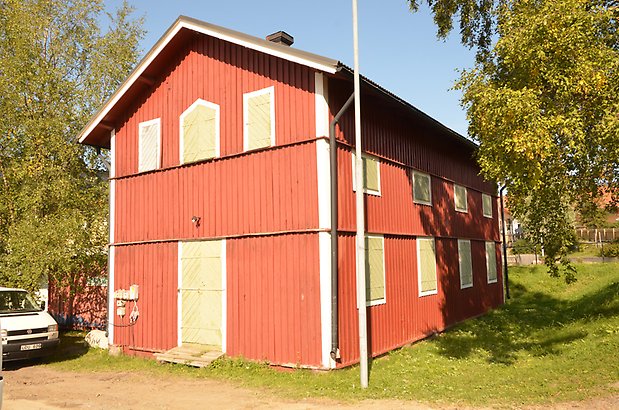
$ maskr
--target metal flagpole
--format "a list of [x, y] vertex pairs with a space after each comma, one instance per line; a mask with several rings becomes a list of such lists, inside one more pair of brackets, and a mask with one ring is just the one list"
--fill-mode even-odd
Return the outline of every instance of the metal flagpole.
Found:
[[367, 331], [366, 288], [365, 261], [366, 257], [365, 252], [365, 227], [364, 194], [363, 161], [362, 156], [361, 133], [360, 92], [358, 37], [357, 0], [352, 0], [353, 24], [354, 70], [354, 101], [355, 121], [356, 193], [356, 221], [357, 225], [356, 242], [357, 299], [359, 331], [360, 371], [360, 383], [362, 388], [368, 388], [368, 364]]

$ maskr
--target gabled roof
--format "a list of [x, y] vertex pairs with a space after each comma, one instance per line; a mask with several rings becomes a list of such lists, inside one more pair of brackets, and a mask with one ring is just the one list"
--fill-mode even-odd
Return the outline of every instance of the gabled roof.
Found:
[[[196, 33], [203, 34], [310, 67], [323, 72], [336, 75], [341, 78], [352, 80], [353, 70], [337, 60], [332, 59], [222, 27], [184, 16], [180, 16], [139, 63], [126, 80], [99, 110], [94, 115], [78, 135], [79, 143], [109, 148], [110, 144], [110, 132], [115, 128], [114, 119], [121, 114], [131, 101], [131, 96], [136, 95], [154, 83], [157, 67], [161, 67], [174, 53], [176, 49]], [[409, 103], [370, 80], [361, 76], [362, 83], [365, 89], [373, 90], [387, 99], [400, 105], [414, 114], [445, 132], [455, 140], [466, 145], [470, 148], [477, 148], [476, 144], [418, 109]]]
[[297, 63], [325, 72], [333, 74], [339, 69], [339, 61], [328, 58], [256, 37], [243, 33], [184, 16], [180, 16], [139, 63], [126, 80], [99, 110], [95, 114], [78, 135], [79, 143], [105, 147], [109, 147], [109, 133], [113, 128], [113, 122], [108, 120], [114, 117], [114, 111], [118, 110], [118, 105], [130, 91], [137, 91], [153, 81], [149, 75], [150, 68], [158, 63], [162, 63], [171, 52], [176, 44], [180, 44], [193, 33], [199, 33], [207, 35]]

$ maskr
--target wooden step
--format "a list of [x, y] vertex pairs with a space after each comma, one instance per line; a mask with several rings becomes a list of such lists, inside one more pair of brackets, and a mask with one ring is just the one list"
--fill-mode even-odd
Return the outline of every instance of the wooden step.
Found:
[[212, 350], [212, 347], [192, 344], [179, 346], [162, 353], [156, 353], [155, 355], [157, 362], [165, 362], [183, 364], [195, 367], [207, 367], [215, 360], [224, 355], [224, 353], [217, 350]]

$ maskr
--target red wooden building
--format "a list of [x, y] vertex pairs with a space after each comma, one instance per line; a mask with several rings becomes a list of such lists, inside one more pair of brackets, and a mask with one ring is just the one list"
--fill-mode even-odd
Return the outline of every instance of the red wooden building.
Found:
[[[353, 179], [354, 110], [349, 109], [337, 124], [337, 227], [331, 226], [329, 124], [352, 93], [352, 71], [340, 62], [295, 49], [284, 43], [276, 43], [181, 16], [81, 132], [80, 143], [111, 149], [109, 286], [114, 291], [139, 284], [139, 300], [126, 302], [126, 317], [118, 317], [113, 291], [109, 300], [109, 342], [132, 354], [157, 353], [187, 343], [207, 344], [228, 354], [278, 364], [330, 369], [359, 361], [355, 279], [355, 217]], [[369, 80], [363, 78], [361, 99], [365, 161], [369, 351], [375, 356], [441, 330], [454, 323], [485, 312], [503, 302], [495, 185], [482, 180], [473, 157], [476, 145]], [[332, 235], [337, 234], [337, 267], [331, 265]], [[132, 324], [129, 315], [139, 305], [139, 319]], [[341, 358], [334, 362], [330, 352], [339, 350]]]

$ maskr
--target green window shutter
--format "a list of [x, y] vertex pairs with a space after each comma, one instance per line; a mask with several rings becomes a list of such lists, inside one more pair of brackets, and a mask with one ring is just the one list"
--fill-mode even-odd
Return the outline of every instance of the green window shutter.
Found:
[[138, 171], [143, 172], [153, 170], [159, 168], [160, 164], [160, 122], [156, 120], [140, 124], [139, 127], [139, 147]]
[[460, 280], [461, 288], [473, 287], [472, 267], [471, 248], [471, 244], [469, 240], [458, 240], [458, 252], [459, 260]]
[[436, 293], [437, 289], [436, 263], [435, 246], [433, 238], [417, 238], [419, 257], [418, 265], [419, 263], [420, 287], [420, 294], [425, 294]]
[[[375, 195], [380, 195], [380, 161], [376, 158], [362, 154], [363, 170], [363, 180], [364, 192]], [[354, 151], [352, 151], [352, 179], [353, 191], [356, 190], [356, 155]]]
[[454, 191], [455, 207], [456, 211], [467, 212], [468, 208], [467, 203], [467, 191], [465, 187], [458, 185], [454, 185]]
[[492, 198], [491, 196], [486, 194], [482, 194], [483, 216], [492, 218], [493, 214], [492, 203]]
[[363, 156], [364, 172], [364, 188], [367, 190], [378, 192], [380, 191], [379, 172], [380, 162], [375, 159], [368, 157]]
[[182, 120], [183, 138], [183, 163], [191, 162], [216, 157], [217, 155], [217, 112], [216, 108], [198, 104], [189, 111], [185, 113]]
[[494, 242], [485, 242], [486, 251], [486, 255], [487, 275], [488, 283], [493, 283], [497, 282], [497, 274], [496, 251], [496, 246]]
[[255, 96], [248, 97], [246, 102], [247, 106], [247, 149], [250, 150], [271, 146], [272, 125], [271, 120], [271, 92], [266, 92]]
[[385, 299], [385, 283], [384, 260], [384, 247], [383, 249], [384, 239], [381, 237], [365, 237], [366, 257], [366, 297], [368, 302], [372, 302]]
[[417, 172], [413, 172], [413, 193], [414, 201], [425, 204], [431, 204], [431, 181], [429, 175]]

